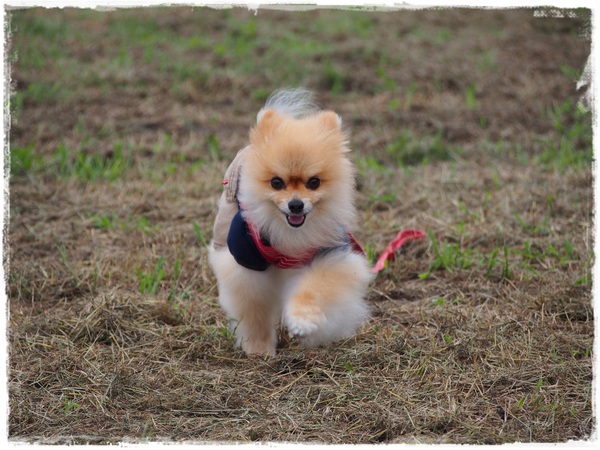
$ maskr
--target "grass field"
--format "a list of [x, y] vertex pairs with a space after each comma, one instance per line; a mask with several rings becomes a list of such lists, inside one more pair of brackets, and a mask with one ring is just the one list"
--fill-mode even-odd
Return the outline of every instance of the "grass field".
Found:
[[[594, 321], [591, 272], [593, 263], [592, 115], [579, 110], [576, 85], [590, 50], [590, 11], [576, 10], [573, 18], [541, 18], [531, 10], [432, 10], [385, 12], [316, 10], [304, 12], [234, 9], [168, 8], [108, 11], [33, 9], [9, 12], [8, 59], [13, 90], [10, 105], [9, 199], [4, 260], [8, 291], [9, 439], [13, 441], [63, 443], [267, 441], [345, 443], [461, 443], [562, 442], [589, 439], [595, 427], [592, 392]], [[426, 229], [428, 238], [409, 244], [374, 281], [368, 297], [373, 317], [356, 337], [332, 347], [304, 350], [284, 336], [277, 357], [248, 359], [234, 346], [227, 319], [218, 306], [216, 284], [206, 259], [223, 171], [246, 140], [257, 111], [273, 88], [297, 85], [312, 88], [323, 105], [340, 113], [349, 132], [358, 176], [359, 240], [374, 259], [402, 227]]]

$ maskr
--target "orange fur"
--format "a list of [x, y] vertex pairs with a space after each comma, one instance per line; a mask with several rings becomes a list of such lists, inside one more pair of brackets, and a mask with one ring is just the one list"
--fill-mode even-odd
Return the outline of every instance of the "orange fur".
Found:
[[301, 280], [298, 284], [296, 293], [294, 294], [290, 303], [290, 313], [294, 315], [317, 315], [321, 309], [330, 307], [335, 302], [339, 301], [337, 294], [341, 286], [352, 286], [356, 285], [356, 278], [355, 274], [347, 271], [345, 265], [340, 267], [329, 267], [325, 270], [312, 270], [305, 276]]
[[[237, 342], [247, 354], [274, 354], [276, 345], [275, 329], [280, 322], [306, 346], [326, 344], [352, 335], [368, 316], [368, 309], [364, 298], [371, 276], [365, 256], [354, 252], [344, 243], [348, 232], [353, 229], [356, 215], [354, 205], [354, 169], [348, 157], [347, 135], [341, 129], [339, 116], [331, 111], [322, 111], [295, 117], [277, 109], [265, 107], [259, 114], [258, 124], [250, 131], [250, 146], [242, 165], [238, 197], [245, 219], [256, 226], [281, 253], [296, 256], [311, 249], [335, 248], [316, 257], [306, 266], [296, 269], [280, 269], [271, 265], [265, 272], [256, 272], [238, 265], [227, 250], [211, 248], [211, 263], [218, 279], [221, 305], [235, 321]], [[293, 201], [302, 205], [301, 212], [292, 210]], [[271, 183], [275, 177], [282, 182], [275, 186]]]

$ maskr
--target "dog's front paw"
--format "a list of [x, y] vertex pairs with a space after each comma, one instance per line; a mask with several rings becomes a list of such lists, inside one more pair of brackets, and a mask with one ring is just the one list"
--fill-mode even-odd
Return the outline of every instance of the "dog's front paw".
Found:
[[314, 292], [310, 291], [303, 291], [295, 294], [289, 301], [284, 309], [283, 322], [290, 336], [298, 338], [301, 345], [306, 346], [313, 346], [320, 340], [319, 337], [326, 326], [327, 321], [326, 317]]
[[321, 310], [313, 305], [295, 305], [295, 307], [287, 310], [284, 315], [284, 324], [286, 327], [290, 336], [293, 337], [299, 338], [301, 342], [305, 343], [312, 340], [312, 337], [319, 334], [320, 330], [325, 326], [326, 319]]
[[292, 316], [288, 316], [286, 319], [285, 324], [289, 334], [293, 337], [303, 338], [311, 334], [317, 330], [319, 325], [316, 320], [309, 318]]

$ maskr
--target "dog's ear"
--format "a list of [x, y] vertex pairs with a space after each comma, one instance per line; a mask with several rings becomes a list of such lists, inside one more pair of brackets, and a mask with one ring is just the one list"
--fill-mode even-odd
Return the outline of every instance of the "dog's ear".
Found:
[[261, 109], [257, 116], [257, 122], [256, 129], [262, 133], [266, 133], [274, 127], [280, 121], [280, 117], [274, 109], [269, 108], [267, 109]]
[[269, 108], [262, 108], [257, 115], [257, 126], [261, 126], [261, 124], [272, 122], [275, 117], [277, 116], [277, 112], [273, 109]]
[[341, 129], [342, 121], [341, 117], [333, 111], [326, 111], [319, 113], [318, 119], [323, 126], [331, 130], [338, 131]]
[[273, 131], [281, 121], [281, 116], [273, 109], [268, 108], [260, 110], [257, 116], [257, 124], [251, 131], [250, 135], [251, 141], [255, 144], [266, 139], [271, 136]]

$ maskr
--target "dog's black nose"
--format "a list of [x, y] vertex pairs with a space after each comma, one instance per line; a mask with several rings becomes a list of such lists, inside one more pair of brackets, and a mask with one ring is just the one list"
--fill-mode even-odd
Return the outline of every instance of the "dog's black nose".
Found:
[[301, 214], [304, 208], [304, 204], [302, 200], [298, 199], [293, 199], [288, 203], [288, 207], [291, 213], [296, 214]]

